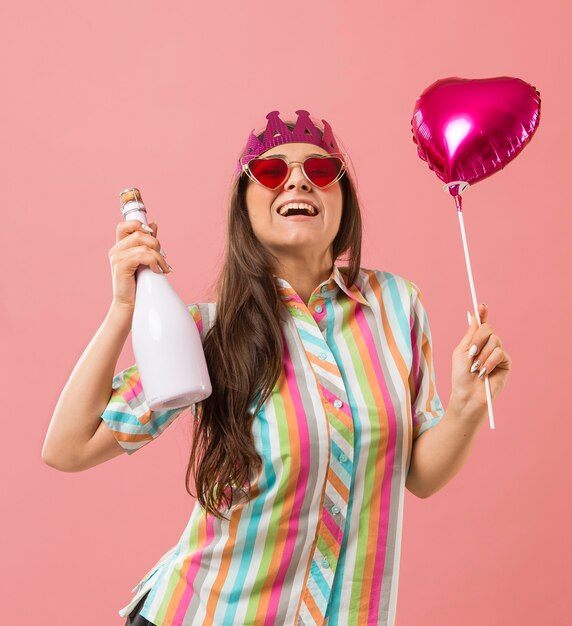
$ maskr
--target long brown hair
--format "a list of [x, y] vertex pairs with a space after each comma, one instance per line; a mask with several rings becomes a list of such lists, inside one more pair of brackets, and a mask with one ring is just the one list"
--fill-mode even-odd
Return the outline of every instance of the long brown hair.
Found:
[[[202, 342], [212, 387], [212, 394], [196, 405], [196, 420], [192, 420], [192, 447], [186, 475], [186, 489], [191, 496], [196, 497], [205, 512], [222, 519], [227, 519], [219, 509], [223, 506], [232, 507], [235, 495], [249, 500], [253, 497], [252, 478], [261, 471], [262, 461], [255, 447], [251, 431], [252, 420], [272, 392], [283, 366], [283, 339], [280, 323], [280, 300], [273, 275], [275, 258], [256, 237], [250, 224], [245, 197], [249, 179], [243, 172], [231, 187], [228, 211], [226, 248], [224, 262], [215, 283], [216, 297], [216, 318]], [[362, 221], [357, 191], [348, 170], [340, 179], [343, 201], [340, 227], [332, 245], [333, 262], [346, 252], [348, 267], [343, 270], [347, 286], [353, 285], [359, 273], [361, 253]], [[192, 471], [197, 495], [188, 488]], [[285, 122], [291, 130], [294, 122]], [[256, 409], [248, 411], [256, 400]]]

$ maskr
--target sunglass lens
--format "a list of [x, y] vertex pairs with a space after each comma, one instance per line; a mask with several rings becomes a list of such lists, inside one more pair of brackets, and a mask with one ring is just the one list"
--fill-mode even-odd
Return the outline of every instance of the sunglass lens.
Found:
[[342, 161], [337, 157], [317, 158], [319, 157], [309, 157], [304, 163], [304, 169], [311, 182], [319, 187], [325, 187], [337, 178], [342, 166]]
[[251, 173], [262, 185], [274, 189], [284, 181], [286, 177], [288, 169], [287, 163], [281, 159], [278, 158], [274, 159], [254, 159], [250, 161], [248, 165]]

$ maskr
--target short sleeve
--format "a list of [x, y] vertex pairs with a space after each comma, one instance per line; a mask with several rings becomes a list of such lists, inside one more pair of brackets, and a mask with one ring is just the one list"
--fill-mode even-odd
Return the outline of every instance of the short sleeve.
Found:
[[409, 379], [409, 385], [411, 393], [413, 428], [413, 441], [425, 431], [437, 424], [444, 415], [445, 411], [437, 391], [435, 373], [433, 361], [432, 338], [427, 313], [423, 304], [420, 290], [416, 284], [410, 281], [411, 287], [410, 331], [412, 354], [412, 364]]
[[134, 364], [114, 376], [112, 383], [112, 393], [107, 405], [101, 417], [107, 425], [118, 442], [128, 454], [132, 454], [151, 441], [159, 436], [187, 407], [178, 408], [164, 411], [152, 411], [148, 406], [137, 366]]
[[[112, 392], [101, 418], [107, 425], [118, 442], [129, 455], [135, 452], [162, 434], [171, 423], [184, 411], [190, 408], [194, 415], [196, 405], [161, 411], [153, 411], [149, 408], [141, 382], [137, 365], [134, 364], [115, 375], [112, 382]], [[203, 305], [193, 304], [187, 305], [189, 311], [193, 316], [203, 343], [208, 325], [203, 318], [202, 311], [206, 313], [207, 317], [212, 316], [213, 312], [211, 302]]]

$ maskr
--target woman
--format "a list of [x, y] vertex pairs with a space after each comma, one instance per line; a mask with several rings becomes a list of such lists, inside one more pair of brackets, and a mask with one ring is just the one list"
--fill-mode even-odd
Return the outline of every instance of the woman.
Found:
[[[186, 483], [193, 472], [197, 501], [181, 538], [137, 584], [132, 602], [118, 612], [132, 625], [211, 624], [323, 624], [336, 625], [395, 624], [404, 487], [422, 499], [435, 493], [460, 470], [487, 415], [484, 379], [475, 368], [488, 372], [493, 399], [505, 386], [511, 361], [487, 320], [487, 308], [480, 305], [481, 327], [472, 316], [469, 328], [453, 352], [452, 393], [445, 411], [436, 388], [429, 323], [417, 284], [397, 274], [360, 267], [361, 227], [359, 204], [346, 159], [325, 119], [322, 126], [301, 109], [295, 121], [283, 122], [276, 110], [268, 114], [266, 131], [251, 135], [239, 160], [229, 208], [226, 259], [217, 284], [217, 303], [189, 304], [201, 336], [213, 388], [212, 396], [193, 406], [193, 441]], [[149, 411], [135, 364], [114, 377], [101, 423], [81, 461], [69, 462], [70, 471], [85, 469], [124, 451], [131, 454], [157, 437], [183, 410]], [[126, 257], [143, 240], [151, 251], [146, 262], [157, 272], [162, 264], [159, 242], [142, 233], [140, 224], [124, 222], [110, 256], [114, 270], [114, 304], [129, 311], [134, 301], [132, 274], [143, 257]], [[334, 262], [346, 253], [349, 265], [339, 268]]]

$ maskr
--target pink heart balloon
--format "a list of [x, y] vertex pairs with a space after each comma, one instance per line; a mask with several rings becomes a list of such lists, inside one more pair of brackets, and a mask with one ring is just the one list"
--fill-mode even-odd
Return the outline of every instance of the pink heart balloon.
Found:
[[[520, 79], [511, 77], [500, 77], [484, 79], [468, 79], [449, 77], [437, 81], [428, 87], [417, 99], [411, 122], [414, 141], [417, 145], [419, 157], [428, 163], [429, 168], [444, 182], [463, 181], [472, 184], [491, 175], [515, 158], [530, 140], [538, 126], [540, 118], [540, 95], [536, 88]], [[452, 196], [459, 194], [459, 184], [448, 187]]]

